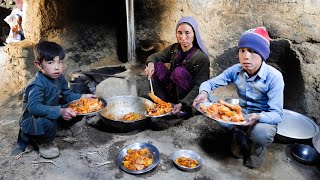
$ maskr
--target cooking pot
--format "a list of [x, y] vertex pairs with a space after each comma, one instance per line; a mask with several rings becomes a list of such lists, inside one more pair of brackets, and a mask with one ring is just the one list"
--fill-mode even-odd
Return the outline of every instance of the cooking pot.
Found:
[[313, 137], [312, 141], [314, 148], [318, 151], [316, 152], [320, 153], [320, 131], [318, 131], [318, 133]]
[[[153, 102], [147, 99], [141, 97], [129, 95], [125, 96], [116, 96], [106, 99], [107, 103], [107, 106], [99, 112], [99, 116], [100, 115], [103, 122], [108, 128], [114, 132], [127, 132], [136, 130], [143, 129], [147, 126], [147, 118], [145, 115], [147, 108], [153, 105]], [[139, 119], [132, 121], [123, 120], [122, 117], [127, 114], [132, 112], [144, 116], [140, 119]]]
[[319, 130], [319, 126], [311, 119], [299, 113], [290, 110], [284, 109], [283, 112], [283, 118], [282, 122], [278, 124], [278, 127], [276, 139], [282, 141], [280, 142], [289, 143], [310, 143], [313, 137]]
[[319, 163], [320, 161], [320, 155], [315, 149], [308, 145], [302, 144], [293, 144], [291, 147], [291, 153], [294, 159], [303, 164], [310, 165], [314, 165]]

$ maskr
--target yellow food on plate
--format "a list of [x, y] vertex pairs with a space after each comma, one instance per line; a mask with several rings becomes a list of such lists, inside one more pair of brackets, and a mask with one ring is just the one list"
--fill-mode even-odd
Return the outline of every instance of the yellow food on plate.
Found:
[[69, 108], [73, 110], [78, 114], [85, 114], [95, 112], [101, 110], [103, 108], [103, 104], [99, 99], [95, 98], [81, 98], [71, 103], [68, 107]]
[[122, 120], [131, 121], [139, 120], [145, 118], [145, 116], [132, 112], [131, 112], [127, 114], [125, 114], [122, 118]]
[[215, 103], [208, 106], [207, 107], [202, 104], [200, 104], [200, 110], [206, 114], [210, 117], [217, 120], [221, 120], [227, 122], [245, 122], [245, 119], [242, 113], [242, 109], [239, 105], [231, 104], [221, 100], [219, 100], [218, 103]]
[[198, 165], [198, 161], [194, 159], [187, 157], [182, 156], [178, 158], [177, 157], [176, 161], [175, 161], [178, 165], [183, 166], [190, 168], [194, 168]]
[[147, 148], [144, 148], [140, 149], [128, 149], [127, 152], [122, 161], [124, 167], [132, 171], [141, 170], [145, 169], [153, 163], [153, 157], [149, 150]]
[[149, 93], [149, 95], [151, 98], [155, 103], [154, 105], [148, 108], [147, 109], [147, 114], [150, 116], [157, 116], [171, 112], [173, 108], [171, 103], [168, 103], [162, 100], [154, 94], [153, 93]]

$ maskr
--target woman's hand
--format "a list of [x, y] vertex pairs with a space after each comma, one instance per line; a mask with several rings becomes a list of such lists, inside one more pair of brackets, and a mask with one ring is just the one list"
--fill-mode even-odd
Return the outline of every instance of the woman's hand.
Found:
[[65, 120], [69, 120], [76, 116], [76, 112], [69, 108], [61, 108], [60, 110], [60, 114], [63, 119]]
[[182, 108], [182, 104], [181, 103], [177, 103], [179, 104], [174, 105], [172, 112], [172, 114], [176, 115], [179, 114]]
[[82, 94], [80, 98], [97, 98], [97, 96], [93, 94]]
[[145, 74], [148, 78], [148, 80], [151, 78], [154, 72], [154, 63], [153, 62], [149, 62], [146, 68], [145, 69]]
[[205, 91], [201, 91], [199, 95], [194, 99], [193, 106], [196, 107], [199, 103], [203, 102], [207, 102], [208, 100], [208, 93]]

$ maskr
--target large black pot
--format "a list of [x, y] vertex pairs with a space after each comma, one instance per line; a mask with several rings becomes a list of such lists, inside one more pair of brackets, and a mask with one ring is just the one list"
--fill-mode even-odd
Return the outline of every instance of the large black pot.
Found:
[[120, 118], [131, 112], [133, 112], [141, 115], [145, 115], [147, 108], [151, 106], [154, 103], [149, 100], [141, 97], [128, 95], [129, 96], [117, 96], [106, 99], [107, 103], [107, 105], [104, 109], [99, 112], [99, 114], [103, 123], [106, 127], [105, 128], [112, 132], [127, 132], [145, 129], [147, 127], [148, 121], [146, 116], [145, 116], [141, 119], [140, 119], [133, 121], [129, 121], [123, 120]]

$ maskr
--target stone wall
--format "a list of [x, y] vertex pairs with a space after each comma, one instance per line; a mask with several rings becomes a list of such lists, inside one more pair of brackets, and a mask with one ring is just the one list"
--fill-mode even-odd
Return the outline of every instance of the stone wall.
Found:
[[[143, 42], [153, 41], [159, 50], [176, 41], [175, 34], [175, 27], [177, 22], [182, 16], [191, 15], [197, 20], [202, 38], [209, 53], [211, 64], [211, 77], [219, 74], [227, 67], [237, 62], [237, 42], [242, 32], [250, 28], [261, 26], [266, 26], [272, 39], [271, 55], [268, 61], [283, 72], [286, 84], [286, 103], [285, 107], [305, 114], [319, 121], [320, 117], [318, 112], [320, 105], [318, 101], [320, 97], [319, 67], [320, 59], [319, 50], [320, 34], [320, 0], [249, 0], [245, 1], [233, 0], [134, 0], [135, 14], [136, 38], [137, 47]], [[52, 40], [62, 44], [67, 52], [67, 73], [80, 69], [84, 69], [119, 63], [119, 47], [125, 36], [119, 42], [117, 34], [118, 28], [115, 21], [105, 22], [124, 13], [123, 9], [118, 11], [112, 11], [113, 15], [106, 14], [99, 25], [98, 21], [93, 26], [84, 21], [75, 22], [70, 16], [77, 13], [72, 11], [77, 3], [87, 3], [88, 9], [92, 6], [96, 6], [100, 2], [44, 0], [25, 0], [25, 32], [26, 40], [32, 45], [21, 49], [28, 49], [41, 39]], [[117, 5], [112, 3], [108, 7], [100, 8], [101, 12], [108, 13]], [[97, 35], [86, 38], [91, 33]], [[89, 14], [94, 11], [80, 12]], [[33, 61], [27, 58], [26, 62]], [[96, 15], [101, 18], [101, 13]], [[23, 57], [17, 55], [12, 57]]]
[[[168, 0], [164, 1], [146, 0], [136, 0], [137, 38], [137, 44], [142, 40], [154, 40], [155, 42], [169, 44], [176, 42], [175, 33], [176, 22], [183, 16], [188, 15], [192, 16], [197, 20], [202, 38], [210, 56], [211, 64], [211, 76], [215, 76], [220, 73], [227, 67], [237, 62], [236, 46], [241, 33], [248, 29], [259, 26], [265, 26], [268, 30], [269, 34], [272, 39], [275, 48], [271, 48], [271, 55], [268, 62], [278, 67], [283, 72], [286, 83], [286, 91], [285, 108], [286, 108], [306, 114], [315, 119], [320, 120], [319, 110], [320, 88], [319, 78], [320, 60], [319, 44], [320, 40], [320, 1], [318, 0], [249, 0], [245, 1], [235, 0]], [[294, 69], [295, 75], [286, 73], [284, 65], [290, 65], [290, 63], [295, 64]], [[294, 54], [290, 56], [289, 53]]]

